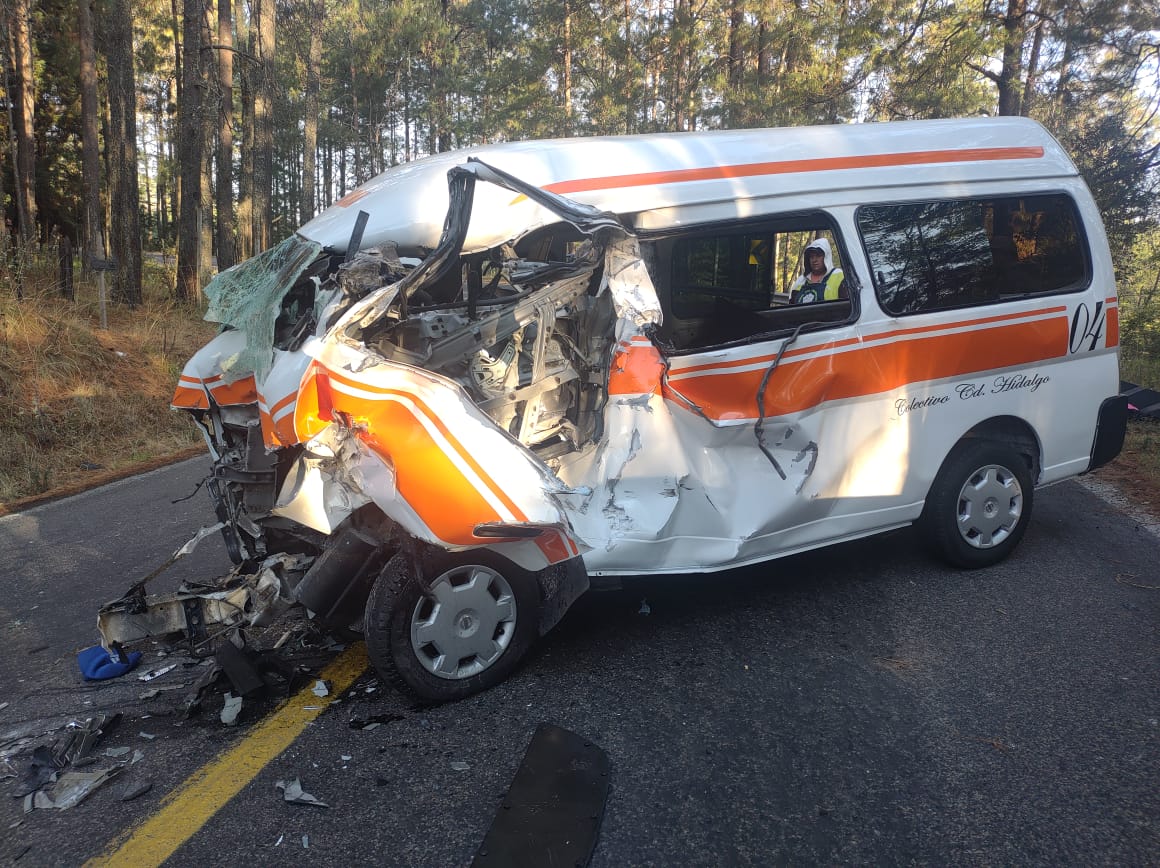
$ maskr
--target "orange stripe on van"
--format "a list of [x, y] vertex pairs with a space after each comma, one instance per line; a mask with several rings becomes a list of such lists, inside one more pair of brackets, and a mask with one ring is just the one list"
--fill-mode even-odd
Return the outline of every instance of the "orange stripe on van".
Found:
[[1107, 308], [1106, 312], [1107, 322], [1106, 347], [1109, 348], [1117, 347], [1119, 343], [1118, 307], [1114, 306]]
[[275, 427], [271, 414], [259, 404], [259, 419], [264, 445], [271, 448], [285, 445], [278, 436]]
[[650, 343], [643, 344], [635, 342], [631, 344], [623, 343], [618, 347], [610, 368], [608, 390], [609, 394], [651, 394], [659, 391], [665, 366], [658, 349]]
[[839, 157], [827, 157], [693, 168], [561, 181], [545, 185], [542, 189], [561, 194], [598, 190], [782, 174], [959, 162], [993, 161], [1043, 158], [1043, 147], [977, 148], [937, 150]]
[[203, 389], [186, 386], [184, 378], [177, 386], [171, 402], [171, 407], [185, 409], [208, 409], [208, 400]]
[[283, 414], [280, 419], [276, 418], [283, 410], [291, 406], [299, 397], [296, 389], [265, 410], [259, 404], [259, 417], [261, 422], [264, 444], [271, 447], [292, 445], [298, 441], [294, 426], [294, 416], [293, 412]]
[[370, 448], [391, 463], [395, 470], [397, 490], [436, 537], [447, 543], [469, 545], [481, 542], [472, 531], [477, 525], [500, 523], [505, 521], [422, 423], [426, 420], [437, 429], [456, 456], [476, 474], [488, 492], [510, 512], [517, 522], [528, 522], [527, 516], [455, 438], [439, 418], [417, 395], [395, 389], [384, 389], [350, 380], [315, 363], [307, 373], [294, 414], [298, 438], [306, 440], [328, 424], [318, 417], [317, 377], [320, 372], [326, 373], [332, 381], [375, 394], [376, 398], [364, 398], [336, 390], [331, 393], [334, 409], [350, 416], [361, 427], [356, 433]]
[[370, 191], [360, 188], [355, 190], [338, 200], [335, 204], [344, 207], [348, 207], [368, 195]]
[[[828, 342], [812, 346], [791, 348], [783, 354], [783, 360], [813, 353], [825, 352], [860, 344], [868, 344], [905, 336], [1018, 320], [1066, 312], [1067, 306], [1061, 305], [1033, 311], [1011, 314], [1005, 314], [941, 324], [898, 329]], [[731, 368], [772, 362], [778, 353], [774, 352], [760, 356], [714, 362], [686, 367], [670, 366], [671, 375], [683, 375], [712, 370], [726, 370]]]
[[[249, 375], [244, 378], [228, 384], [210, 385], [210, 391], [215, 401], [222, 406], [247, 404], [257, 402], [258, 396], [255, 381], [253, 375]], [[211, 381], [207, 380], [207, 384]]]
[[[331, 378], [354, 388], [378, 393], [386, 396], [406, 398], [414, 402], [430, 422], [435, 426], [461, 459], [465, 463], [474, 471], [488, 489], [513, 514], [518, 522], [527, 522], [528, 518], [521, 509], [488, 474], [466, 448], [462, 446], [436, 413], [431, 410], [417, 395], [400, 390], [380, 388], [366, 385], [329, 371]], [[342, 410], [342, 400], [348, 397], [342, 393], [334, 393], [338, 409]]]
[[[799, 412], [829, 401], [860, 397], [898, 389], [910, 384], [1044, 361], [1067, 354], [1068, 328], [1067, 317], [1055, 317], [1045, 320], [1004, 325], [990, 329], [873, 345], [850, 352], [781, 363], [766, 390], [765, 411], [767, 417]], [[765, 371], [760, 369], [696, 376], [665, 384], [665, 394], [697, 405], [711, 420], [749, 420], [757, 416], [756, 395]]]
[[571, 551], [574, 547], [571, 542], [561, 531], [548, 531], [535, 538], [536, 545], [544, 555], [550, 565], [569, 559], [572, 555]]
[[[387, 393], [383, 390], [372, 390], [385, 399], [362, 398], [335, 391], [332, 396], [337, 409], [366, 426], [357, 432], [360, 439], [373, 451], [385, 459], [394, 469], [398, 492], [435, 536], [446, 543], [464, 545], [479, 544], [473, 532], [475, 525], [502, 522], [502, 518], [455, 464], [435, 440], [414, 411], [398, 398], [414, 400], [413, 396]], [[308, 429], [325, 426], [310, 409], [317, 406], [317, 374], [322, 371], [337, 379], [333, 373], [315, 365], [303, 390], [295, 412], [300, 421], [308, 423]]]

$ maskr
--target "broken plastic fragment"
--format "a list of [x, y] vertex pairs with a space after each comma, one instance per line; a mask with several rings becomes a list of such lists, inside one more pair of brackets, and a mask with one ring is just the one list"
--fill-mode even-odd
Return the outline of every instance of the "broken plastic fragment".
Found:
[[177, 667], [177, 663], [173, 663], [149, 671], [138, 676], [139, 680], [145, 682], [151, 681], [171, 671]]
[[651, 612], [651, 608], [646, 600], [642, 598], [639, 610], [638, 609], [638, 614], [648, 616]]
[[138, 736], [145, 739], [151, 741], [158, 737], [154, 734], [143, 731], [139, 731]]
[[223, 724], [227, 726], [234, 726], [242, 708], [242, 697], [233, 695], [232, 693], [226, 693], [224, 697], [223, 707], [220, 715], [220, 719]]
[[328, 696], [330, 692], [330, 685], [325, 681], [320, 679], [316, 681], [311, 691], [317, 696], [322, 697]]
[[134, 750], [132, 757], [129, 764], [133, 765], [143, 760], [145, 756], [143, 752], [139, 750]]
[[304, 849], [309, 849], [309, 837], [306, 835], [302, 835], [302, 845]]
[[466, 771], [470, 769], [470, 765], [468, 763], [460, 761], [456, 761], [451, 763], [451, 768], [456, 771]]
[[127, 755], [130, 751], [130, 747], [119, 747], [117, 748], [109, 748], [104, 751], [105, 757], [116, 758]]
[[311, 794], [304, 791], [299, 779], [295, 778], [287, 782], [280, 780], [276, 782], [276, 787], [283, 791], [284, 801], [294, 804], [311, 805], [327, 808], [330, 806], [319, 800]]

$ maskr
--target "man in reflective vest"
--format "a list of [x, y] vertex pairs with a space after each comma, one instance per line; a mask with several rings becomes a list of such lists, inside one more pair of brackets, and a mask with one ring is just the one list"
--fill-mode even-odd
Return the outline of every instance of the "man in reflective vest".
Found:
[[803, 272], [791, 286], [790, 297], [792, 304], [804, 304], [822, 301], [830, 301], [848, 297], [847, 288], [843, 285], [844, 275], [842, 269], [834, 267], [830, 245], [826, 238], [818, 238], [810, 243], [803, 252]]

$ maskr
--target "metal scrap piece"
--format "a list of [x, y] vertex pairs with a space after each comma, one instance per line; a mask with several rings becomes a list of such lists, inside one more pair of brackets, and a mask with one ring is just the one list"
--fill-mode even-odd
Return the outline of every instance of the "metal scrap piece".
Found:
[[138, 680], [145, 682], [151, 681], [166, 674], [176, 668], [178, 664], [172, 663], [149, 671], [138, 676]]
[[119, 766], [90, 772], [69, 771], [60, 776], [50, 795], [54, 807], [61, 810], [69, 809], [80, 803], [105, 783], [120, 772]]

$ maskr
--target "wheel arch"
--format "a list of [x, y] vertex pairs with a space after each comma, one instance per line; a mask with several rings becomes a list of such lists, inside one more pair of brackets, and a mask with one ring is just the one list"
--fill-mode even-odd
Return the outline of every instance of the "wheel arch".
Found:
[[1042, 443], [1034, 428], [1025, 420], [1011, 415], [1004, 415], [989, 418], [978, 423], [964, 433], [947, 454], [948, 458], [961, 443], [971, 440], [986, 440], [995, 441], [1011, 445], [1026, 461], [1033, 483], [1038, 483], [1042, 469]]

